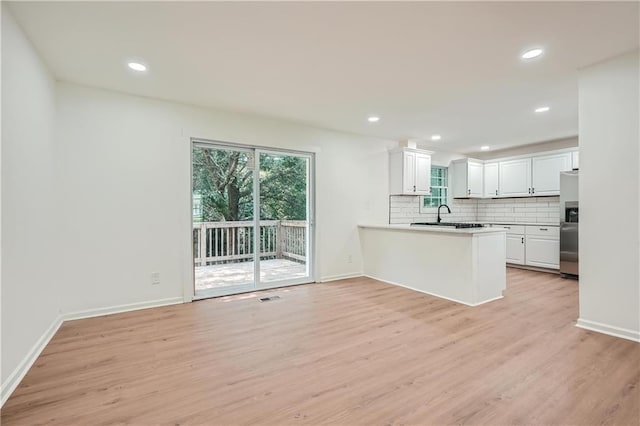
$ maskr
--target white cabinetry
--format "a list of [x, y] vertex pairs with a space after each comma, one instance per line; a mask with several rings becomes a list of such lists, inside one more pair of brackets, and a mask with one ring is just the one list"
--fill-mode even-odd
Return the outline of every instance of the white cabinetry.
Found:
[[454, 198], [482, 198], [484, 194], [484, 187], [483, 183], [484, 173], [484, 165], [481, 160], [464, 159], [462, 160], [456, 160], [451, 163], [452, 194]]
[[552, 269], [559, 269], [559, 226], [531, 225], [515, 225], [493, 224], [490, 226], [506, 229], [506, 262], [510, 264], [531, 266]]
[[416, 192], [422, 194], [430, 194], [431, 190], [431, 157], [429, 154], [416, 152], [415, 155], [415, 169], [416, 167], [415, 173], [416, 179], [415, 177]]
[[499, 196], [499, 162], [488, 162], [484, 164], [484, 197], [488, 198], [495, 197]]
[[525, 227], [521, 225], [491, 225], [494, 227], [502, 228], [506, 230], [506, 259], [507, 263], [523, 265], [525, 264]]
[[526, 226], [526, 265], [540, 267], [555, 269], [559, 269], [559, 227], [555, 226]]
[[430, 194], [431, 180], [431, 152], [405, 148], [394, 150], [389, 153], [389, 168], [390, 190], [391, 195], [426, 195]]
[[531, 158], [525, 158], [499, 162], [499, 192], [501, 197], [516, 197], [529, 196], [531, 193]]
[[532, 160], [532, 178], [531, 195], [535, 196], [550, 195], [559, 195], [560, 191], [560, 172], [571, 170], [572, 166], [572, 158], [570, 152], [533, 157]]

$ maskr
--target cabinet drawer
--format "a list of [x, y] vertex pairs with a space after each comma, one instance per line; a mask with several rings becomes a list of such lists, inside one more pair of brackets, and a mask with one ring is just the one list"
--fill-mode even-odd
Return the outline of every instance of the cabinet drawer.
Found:
[[492, 224], [491, 227], [499, 228], [503, 228], [507, 231], [507, 235], [524, 235], [525, 233], [525, 226], [521, 225], [512, 225], [496, 224]]
[[545, 236], [550, 238], [559, 239], [559, 226], [549, 226], [538, 225], [534, 226], [526, 226], [526, 235]]

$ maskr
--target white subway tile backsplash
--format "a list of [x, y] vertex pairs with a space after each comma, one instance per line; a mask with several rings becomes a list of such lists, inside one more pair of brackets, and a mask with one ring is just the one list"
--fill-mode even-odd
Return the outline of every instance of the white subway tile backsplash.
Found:
[[[560, 208], [559, 197], [533, 197], [527, 198], [483, 199], [478, 200], [472, 199], [452, 199], [448, 204], [451, 209], [451, 214], [441, 211], [443, 220], [450, 222], [454, 221], [465, 222], [474, 221], [493, 222], [522, 222], [545, 223], [559, 223], [559, 216]], [[422, 221], [435, 221], [437, 216], [437, 208], [432, 208], [420, 213], [421, 196], [390, 196], [390, 215], [389, 222], [395, 224], [408, 223]]]

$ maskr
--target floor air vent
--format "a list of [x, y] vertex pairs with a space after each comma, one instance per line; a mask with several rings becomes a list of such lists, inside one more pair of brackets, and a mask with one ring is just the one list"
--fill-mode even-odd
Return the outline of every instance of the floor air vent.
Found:
[[276, 296], [278, 295], [274, 296], [271, 296], [258, 299], [261, 301], [259, 302], [266, 302], [275, 300], [280, 299], [280, 296]]

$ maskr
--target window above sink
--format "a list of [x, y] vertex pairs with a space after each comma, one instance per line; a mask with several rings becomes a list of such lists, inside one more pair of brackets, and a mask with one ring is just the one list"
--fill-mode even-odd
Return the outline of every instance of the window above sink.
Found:
[[447, 203], [448, 195], [448, 167], [436, 166], [432, 165], [431, 170], [431, 194], [426, 196], [422, 197], [420, 204], [420, 213], [429, 212], [433, 211], [429, 209], [437, 208], [439, 205]]

